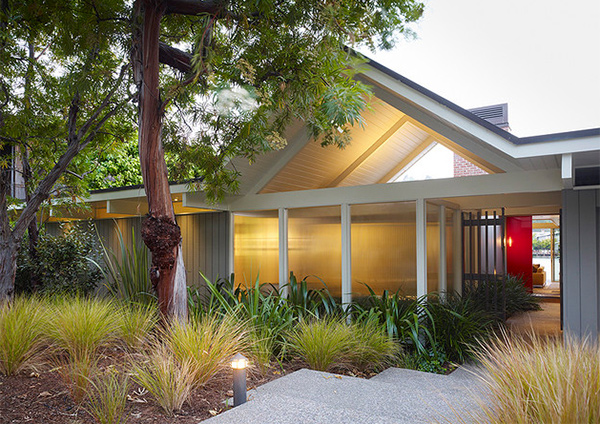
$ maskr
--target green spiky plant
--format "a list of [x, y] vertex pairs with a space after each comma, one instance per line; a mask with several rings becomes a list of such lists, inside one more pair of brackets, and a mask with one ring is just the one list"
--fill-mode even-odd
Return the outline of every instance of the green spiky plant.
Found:
[[105, 374], [98, 376], [91, 381], [91, 386], [87, 393], [87, 397], [88, 401], [85, 407], [86, 411], [100, 424], [120, 424], [124, 423], [128, 420], [124, 414], [128, 393], [130, 386], [129, 377], [118, 372], [111, 368]]
[[35, 297], [28, 297], [16, 296], [11, 303], [0, 304], [0, 373], [7, 375], [13, 375], [28, 367], [37, 365], [41, 360], [40, 355], [46, 343], [47, 324], [48, 316], [46, 303], [42, 299]]

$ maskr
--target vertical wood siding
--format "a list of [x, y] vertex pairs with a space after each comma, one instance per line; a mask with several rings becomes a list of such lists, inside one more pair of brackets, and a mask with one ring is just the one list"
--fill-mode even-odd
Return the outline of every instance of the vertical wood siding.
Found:
[[563, 290], [564, 324], [567, 331], [574, 335], [583, 337], [589, 335], [594, 339], [600, 332], [600, 190], [563, 190], [563, 221], [561, 230], [563, 263], [562, 278]]
[[[204, 286], [204, 281], [200, 274], [201, 271], [211, 282], [220, 277], [228, 277], [228, 259], [229, 252], [228, 243], [229, 237], [228, 212], [216, 212], [175, 216], [182, 231], [182, 243], [183, 257], [186, 268], [188, 286]], [[143, 244], [140, 233], [141, 229], [142, 217], [130, 217], [132, 218], [105, 219], [95, 221], [97, 232], [105, 247], [116, 253], [120, 253], [119, 229], [126, 246], [132, 247], [134, 238], [137, 245]], [[50, 234], [57, 235], [59, 231], [59, 223], [48, 223], [47, 230]]]

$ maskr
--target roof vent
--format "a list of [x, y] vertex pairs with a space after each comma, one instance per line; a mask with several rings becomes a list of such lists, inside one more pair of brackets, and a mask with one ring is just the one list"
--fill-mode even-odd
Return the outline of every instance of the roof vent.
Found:
[[480, 118], [485, 120], [498, 127], [506, 130], [510, 130], [508, 122], [508, 106], [506, 102], [502, 104], [487, 106], [471, 109], [469, 111]]

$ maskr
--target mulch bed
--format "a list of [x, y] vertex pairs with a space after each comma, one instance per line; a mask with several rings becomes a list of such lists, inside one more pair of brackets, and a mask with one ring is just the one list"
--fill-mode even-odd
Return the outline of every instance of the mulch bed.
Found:
[[[71, 424], [94, 423], [94, 419], [85, 411], [85, 405], [79, 408], [72, 400], [69, 389], [56, 370], [49, 369], [38, 372], [30, 372], [15, 376], [7, 377], [0, 374], [0, 423], [36, 423]], [[128, 423], [185, 424], [197, 423], [220, 413], [227, 409], [226, 400], [232, 396], [232, 374], [230, 369], [216, 375], [216, 376], [204, 386], [194, 392], [191, 398], [174, 417], [167, 416], [161, 408], [153, 402], [150, 395], [144, 393], [138, 385], [132, 385], [125, 412]], [[268, 370], [265, 375], [260, 375], [257, 371], [250, 369], [248, 375], [248, 389], [261, 385], [301, 368], [300, 363], [285, 363], [282, 367], [275, 365]]]

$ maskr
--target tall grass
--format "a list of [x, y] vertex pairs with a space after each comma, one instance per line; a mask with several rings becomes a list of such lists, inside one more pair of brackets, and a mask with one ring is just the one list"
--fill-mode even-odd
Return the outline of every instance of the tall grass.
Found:
[[73, 357], [64, 357], [60, 356], [55, 358], [57, 365], [58, 372], [69, 389], [73, 399], [77, 404], [81, 404], [88, 392], [88, 389], [92, 380], [96, 375], [98, 371], [98, 358], [90, 352], [80, 353]]
[[151, 305], [131, 304], [133, 305], [124, 305], [119, 315], [115, 319], [121, 318], [118, 322], [118, 336], [125, 344], [128, 349], [132, 351], [140, 348], [143, 343], [147, 340], [151, 332], [157, 325], [159, 318], [156, 307], [157, 306]]
[[91, 390], [88, 391], [88, 403], [86, 407], [87, 412], [100, 424], [118, 424], [125, 423], [128, 419], [123, 415], [126, 405], [127, 397], [130, 385], [128, 377], [120, 374], [114, 370], [110, 370], [105, 374], [98, 377], [91, 382]]
[[353, 346], [352, 333], [349, 326], [340, 320], [334, 319], [323, 319], [321, 320], [309, 321], [305, 320], [299, 323], [290, 335], [289, 340], [291, 351], [299, 356], [312, 369], [320, 371], [331, 371], [335, 368], [349, 367], [350, 361], [349, 355]]
[[390, 364], [398, 353], [398, 345], [386, 335], [381, 325], [377, 321], [373, 320], [348, 325], [343, 319], [326, 318], [312, 321], [303, 320], [292, 332], [289, 337], [290, 349], [313, 369], [321, 371], [331, 371], [356, 367], [362, 370], [375, 369], [383, 367]]
[[44, 336], [47, 330], [47, 308], [43, 301], [36, 297], [24, 297], [18, 296], [10, 303], [0, 304], [0, 372], [6, 375], [14, 375], [27, 367], [36, 365], [40, 359], [39, 355], [44, 345]]
[[132, 370], [134, 378], [137, 382], [147, 390], [168, 415], [173, 415], [174, 412], [180, 410], [185, 402], [189, 399], [193, 389], [195, 380], [194, 365], [191, 357], [179, 362], [169, 347], [163, 344], [157, 342], [152, 347], [148, 354], [147, 361], [138, 361], [134, 362]]
[[235, 353], [248, 350], [248, 343], [246, 326], [235, 317], [228, 315], [224, 317], [207, 316], [197, 320], [193, 320], [186, 325], [175, 322], [168, 327], [163, 336], [167, 347], [181, 364], [189, 364], [189, 371], [195, 385], [203, 385], [218, 372], [229, 365], [229, 360]]
[[120, 308], [113, 301], [77, 296], [79, 297], [64, 297], [56, 298], [50, 309], [50, 318], [49, 335], [55, 344], [73, 360], [95, 357], [101, 347], [114, 343], [121, 312]]
[[486, 411], [486, 416], [478, 418], [493, 423], [600, 423], [600, 345], [597, 340], [593, 342], [569, 339], [564, 342], [558, 339], [544, 339], [531, 334], [527, 338], [517, 337], [508, 338], [505, 334], [484, 346], [478, 358], [487, 372], [482, 376], [491, 393], [489, 406]]

